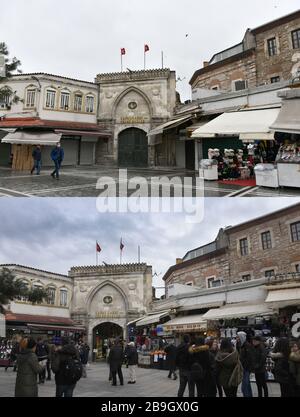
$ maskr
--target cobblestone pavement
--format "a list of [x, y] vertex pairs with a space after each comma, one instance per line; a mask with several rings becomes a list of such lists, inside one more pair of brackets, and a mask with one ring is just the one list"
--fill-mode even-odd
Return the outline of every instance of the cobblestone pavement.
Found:
[[[108, 380], [108, 368], [106, 364], [102, 363], [98, 364], [91, 364], [87, 369], [87, 378], [81, 379], [77, 385], [74, 392], [74, 397], [176, 397], [180, 380], [174, 381], [167, 378], [168, 372], [164, 371], [149, 369], [137, 368], [137, 383], [133, 385], [128, 384], [128, 369], [123, 366], [124, 382], [124, 386], [120, 386], [112, 387]], [[11, 368], [6, 372], [4, 368], [0, 368], [0, 397], [10, 397], [14, 396], [14, 391], [16, 375]], [[39, 397], [55, 397], [55, 384], [52, 378], [52, 381], [47, 381], [43, 384], [39, 385]], [[269, 386], [270, 397], [276, 397], [280, 396], [278, 383], [270, 383]], [[254, 396], [257, 396], [256, 384], [252, 383]]]
[[[51, 169], [44, 169], [39, 176], [30, 174], [26, 172], [18, 172], [5, 168], [0, 168], [0, 196], [39, 197], [97, 197], [102, 191], [96, 189], [97, 180], [101, 177], [108, 176], [112, 178], [119, 184], [119, 172], [118, 168], [84, 167], [76, 168], [63, 168], [61, 172], [61, 177], [59, 181], [55, 180], [50, 177]], [[276, 190], [268, 188], [254, 187], [242, 187], [231, 184], [221, 184], [216, 181], [205, 181], [204, 197], [232, 197], [236, 196], [259, 197], [295, 197], [300, 196], [300, 189], [285, 188]], [[164, 176], [170, 178], [179, 177], [183, 183], [184, 178], [188, 177], [193, 179], [193, 185], [186, 187], [186, 192], [195, 194], [195, 172], [191, 171], [175, 169], [155, 169], [128, 169], [128, 179], [135, 177], [142, 177], [146, 179], [149, 187], [151, 178]]]

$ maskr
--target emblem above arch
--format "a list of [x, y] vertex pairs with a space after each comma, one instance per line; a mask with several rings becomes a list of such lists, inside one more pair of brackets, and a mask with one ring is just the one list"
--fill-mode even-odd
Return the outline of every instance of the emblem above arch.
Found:
[[139, 124], [150, 123], [152, 118], [153, 112], [152, 104], [150, 99], [143, 91], [139, 89], [134, 87], [130, 87], [123, 91], [117, 98], [114, 103], [112, 111], [112, 117], [117, 123], [122, 124]]

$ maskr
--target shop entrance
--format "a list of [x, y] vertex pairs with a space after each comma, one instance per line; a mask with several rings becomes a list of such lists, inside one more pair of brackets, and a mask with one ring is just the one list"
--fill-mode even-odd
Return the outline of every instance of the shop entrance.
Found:
[[109, 343], [118, 337], [123, 339], [123, 328], [115, 323], [106, 322], [102, 323], [93, 329], [93, 350], [94, 354], [93, 356], [93, 360], [97, 361], [101, 360], [106, 359], [106, 355]]
[[186, 169], [193, 170], [195, 170], [195, 141], [193, 140], [189, 140], [185, 141], [185, 147]]
[[119, 134], [118, 141], [118, 162], [120, 167], [148, 167], [148, 141], [146, 133], [143, 130], [135, 128], [126, 129]]

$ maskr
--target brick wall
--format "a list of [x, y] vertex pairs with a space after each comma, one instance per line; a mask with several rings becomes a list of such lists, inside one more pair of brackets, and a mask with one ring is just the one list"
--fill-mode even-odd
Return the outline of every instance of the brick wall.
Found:
[[[271, 77], [280, 76], [281, 80], [290, 80], [292, 77], [292, 69], [298, 59], [295, 55], [300, 53], [300, 49], [293, 49], [292, 38], [291, 33], [292, 31], [300, 28], [300, 18], [260, 33], [256, 33], [256, 44], [257, 42], [256, 53], [257, 79], [257, 86], [266, 83], [270, 84]], [[270, 57], [267, 48], [267, 40], [275, 36], [278, 50], [278, 54]], [[299, 54], [298, 61], [300, 63], [300, 56]]]

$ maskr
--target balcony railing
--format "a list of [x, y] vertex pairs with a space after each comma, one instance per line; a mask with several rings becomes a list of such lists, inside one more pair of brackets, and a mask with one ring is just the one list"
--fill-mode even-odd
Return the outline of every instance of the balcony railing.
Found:
[[299, 281], [300, 283], [300, 272], [293, 272], [291, 273], [279, 274], [269, 277], [267, 283], [270, 284], [285, 282], [290, 281]]

